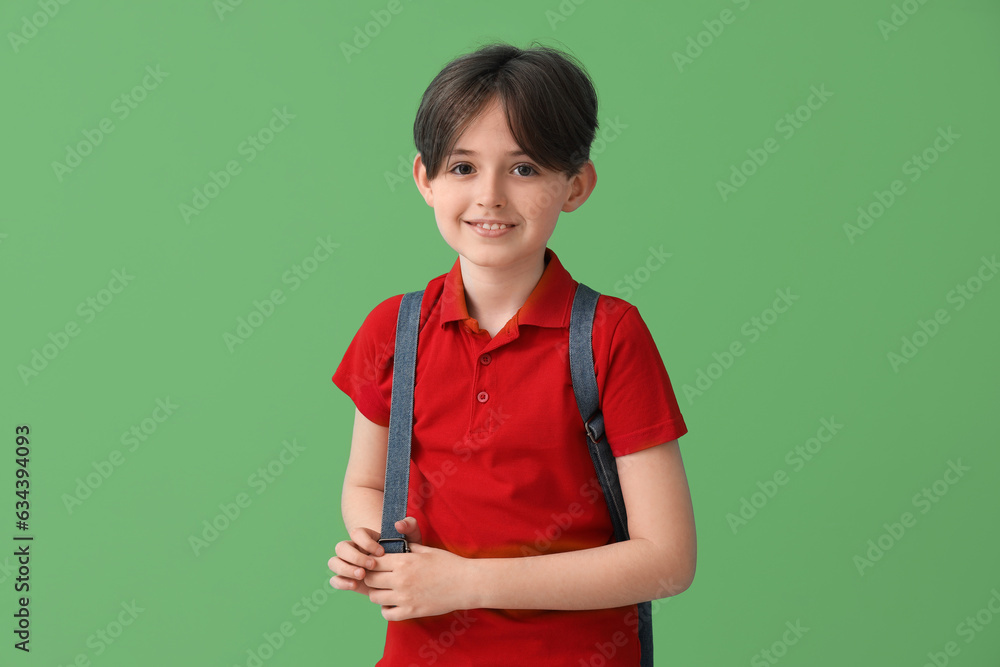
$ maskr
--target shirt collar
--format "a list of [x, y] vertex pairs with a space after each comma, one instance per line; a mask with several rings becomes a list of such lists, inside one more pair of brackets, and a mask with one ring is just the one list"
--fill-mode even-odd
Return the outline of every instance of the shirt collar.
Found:
[[[541, 277], [526, 301], [513, 317], [518, 325], [533, 325], [547, 327], [568, 327], [574, 295], [578, 284], [563, 266], [552, 249], [546, 246], [545, 255], [547, 263]], [[440, 322], [442, 328], [449, 321], [463, 321], [471, 319], [466, 306], [460, 259], [456, 259], [455, 263], [445, 278], [441, 301]]]

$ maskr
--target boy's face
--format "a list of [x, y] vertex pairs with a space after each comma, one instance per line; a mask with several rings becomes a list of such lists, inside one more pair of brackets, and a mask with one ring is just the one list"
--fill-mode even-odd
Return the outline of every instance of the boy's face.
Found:
[[[521, 150], [509, 131], [502, 108], [494, 100], [457, 140], [453, 154], [447, 157], [436, 178], [429, 181], [419, 153], [414, 161], [414, 177], [418, 188], [429, 206], [433, 207], [439, 231], [450, 246], [467, 261], [479, 266], [499, 268], [540, 262], [561, 211], [573, 211], [587, 199], [596, 184], [596, 173], [592, 162], [588, 161], [581, 173], [571, 179], [564, 174], [542, 169], [526, 155], [508, 155]], [[508, 229], [492, 237], [481, 234], [469, 221], [484, 219], [508, 224]]]

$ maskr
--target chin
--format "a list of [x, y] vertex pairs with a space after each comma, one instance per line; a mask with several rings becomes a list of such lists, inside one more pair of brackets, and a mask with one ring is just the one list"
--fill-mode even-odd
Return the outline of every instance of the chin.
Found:
[[458, 248], [458, 253], [468, 261], [478, 266], [489, 267], [503, 266], [509, 263], [513, 259], [508, 249], [498, 249], [470, 248], [466, 246]]

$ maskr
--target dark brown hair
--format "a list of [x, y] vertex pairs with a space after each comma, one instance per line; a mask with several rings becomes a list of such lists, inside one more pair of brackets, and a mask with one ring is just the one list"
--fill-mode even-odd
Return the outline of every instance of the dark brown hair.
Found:
[[587, 161], [598, 125], [596, 90], [586, 71], [576, 58], [554, 48], [538, 45], [533, 48], [521, 49], [507, 43], [495, 42], [452, 60], [434, 78], [424, 93], [414, 123], [414, 140], [430, 179], [435, 178], [463, 132], [492, 100], [497, 98], [506, 116], [511, 135], [523, 151], [543, 169], [563, 172], [569, 177], [576, 176]]

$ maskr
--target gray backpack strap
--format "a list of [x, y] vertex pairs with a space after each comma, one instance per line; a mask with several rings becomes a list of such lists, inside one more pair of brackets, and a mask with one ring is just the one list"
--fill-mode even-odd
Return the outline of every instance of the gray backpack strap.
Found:
[[423, 290], [403, 294], [397, 320], [388, 441], [382, 520], [379, 542], [387, 553], [402, 553], [410, 551], [405, 537], [395, 529], [395, 522], [404, 519], [406, 515], [410, 468], [411, 441], [413, 422], [413, 401], [419, 322]]
[[[629, 539], [626, 509], [617, 471], [617, 464], [604, 433], [604, 420], [599, 405], [599, 396], [595, 373], [592, 343], [592, 329], [599, 293], [579, 282], [573, 301], [569, 334], [569, 361], [573, 386], [579, 410], [585, 426], [587, 444], [612, 520], [616, 540], [620, 542]], [[638, 602], [639, 625], [638, 630], [641, 648], [641, 667], [653, 667], [653, 647], [651, 601]]]

